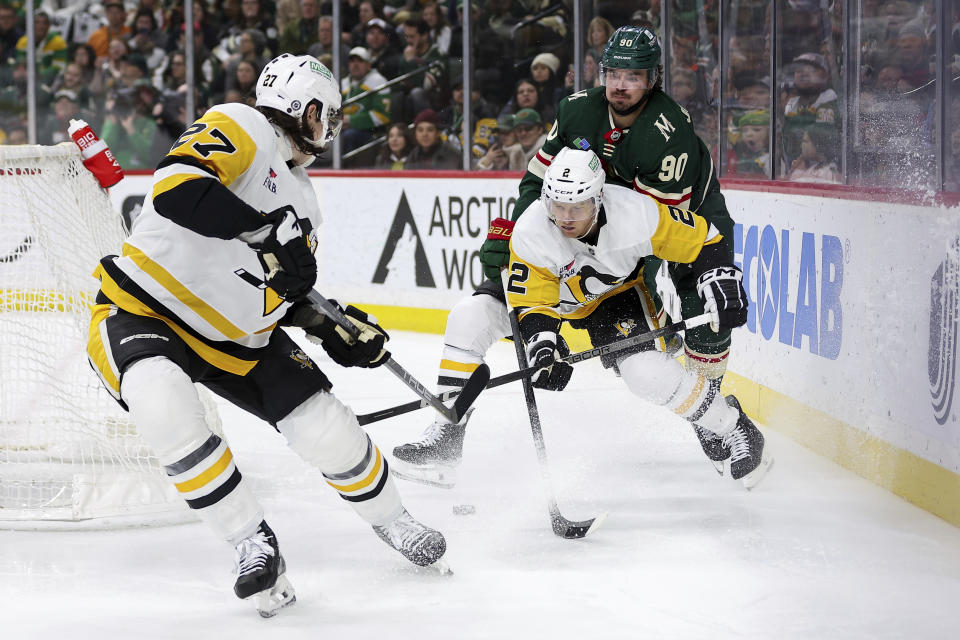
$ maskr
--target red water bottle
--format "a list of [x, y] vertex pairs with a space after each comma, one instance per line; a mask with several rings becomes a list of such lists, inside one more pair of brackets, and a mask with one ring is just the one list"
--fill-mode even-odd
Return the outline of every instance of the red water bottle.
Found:
[[96, 178], [102, 188], [108, 188], [118, 183], [124, 176], [122, 168], [104, 141], [100, 140], [84, 120], [71, 119], [68, 133], [81, 150], [83, 164]]

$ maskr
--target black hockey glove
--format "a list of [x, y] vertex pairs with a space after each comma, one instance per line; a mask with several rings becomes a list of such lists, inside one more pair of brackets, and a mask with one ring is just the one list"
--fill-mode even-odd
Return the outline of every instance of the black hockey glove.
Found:
[[509, 261], [510, 253], [509, 244], [514, 225], [512, 221], [502, 218], [497, 218], [492, 221], [488, 230], [488, 235], [480, 250], [480, 258], [484, 275], [499, 283], [501, 277], [500, 273], [502, 268], [506, 266]]
[[529, 364], [539, 369], [531, 378], [532, 386], [542, 389], [556, 391], [562, 391], [568, 383], [573, 373], [573, 366], [558, 359], [569, 354], [569, 349], [561, 336], [551, 331], [541, 331], [531, 337], [527, 344], [526, 353]]
[[746, 324], [748, 303], [745, 291], [742, 285], [742, 272], [736, 265], [726, 265], [709, 269], [700, 275], [697, 282], [697, 290], [704, 303], [704, 311], [712, 315], [710, 325], [715, 333], [722, 329], [732, 329]]
[[344, 309], [344, 313], [360, 332], [357, 339], [352, 338], [348, 333], [331, 319], [325, 317], [322, 323], [305, 329], [308, 339], [321, 345], [332, 360], [344, 367], [360, 366], [366, 368], [373, 368], [384, 364], [390, 357], [390, 353], [383, 348], [385, 342], [389, 340], [388, 334], [376, 323], [376, 318], [351, 305]]
[[265, 215], [266, 220], [274, 224], [261, 242], [250, 242], [251, 246], [259, 252], [265, 268], [266, 284], [284, 299], [291, 302], [303, 297], [312, 289], [317, 277], [317, 265], [311, 245], [309, 221], [299, 219], [292, 207], [285, 207]]

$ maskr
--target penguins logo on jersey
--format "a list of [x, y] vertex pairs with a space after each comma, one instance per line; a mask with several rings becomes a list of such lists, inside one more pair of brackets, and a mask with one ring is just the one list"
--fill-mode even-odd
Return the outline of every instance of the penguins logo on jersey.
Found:
[[290, 353], [290, 357], [300, 365], [301, 369], [313, 369], [314, 365], [312, 361], [302, 349], [296, 349]]
[[615, 327], [624, 337], [628, 337], [638, 325], [634, 319], [627, 319], [615, 323]]

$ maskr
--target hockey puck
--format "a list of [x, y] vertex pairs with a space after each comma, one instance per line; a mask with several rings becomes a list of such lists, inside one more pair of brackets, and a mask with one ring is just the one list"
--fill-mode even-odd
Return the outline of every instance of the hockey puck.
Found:
[[476, 509], [474, 505], [470, 504], [457, 504], [459, 505], [454, 505], [452, 510], [454, 515], [470, 515], [475, 513]]

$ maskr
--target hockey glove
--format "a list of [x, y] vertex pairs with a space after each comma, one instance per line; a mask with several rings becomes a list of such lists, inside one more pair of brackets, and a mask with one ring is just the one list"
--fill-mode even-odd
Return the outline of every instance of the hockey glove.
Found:
[[722, 329], [732, 329], [746, 323], [748, 302], [745, 291], [742, 285], [742, 271], [734, 265], [727, 265], [709, 269], [700, 275], [697, 282], [697, 290], [704, 304], [704, 311], [712, 316], [710, 325], [715, 333]]
[[264, 216], [274, 224], [261, 242], [250, 242], [251, 246], [260, 253], [266, 275], [266, 284], [282, 298], [291, 302], [303, 297], [312, 289], [317, 277], [317, 264], [311, 247], [309, 222], [298, 218], [292, 207], [284, 207]]
[[480, 250], [480, 260], [483, 268], [483, 272], [486, 277], [495, 281], [499, 282], [501, 277], [500, 273], [502, 268], [506, 266], [509, 261], [510, 253], [509, 245], [515, 222], [502, 218], [492, 220], [488, 230], [488, 235]]
[[531, 376], [531, 382], [534, 387], [547, 390], [560, 391], [566, 387], [573, 373], [573, 366], [558, 359], [569, 354], [569, 349], [562, 337], [551, 331], [542, 331], [532, 336], [528, 342], [526, 351], [527, 359], [531, 366], [538, 367], [538, 371]]
[[359, 335], [356, 340], [330, 318], [325, 318], [321, 324], [303, 329], [310, 341], [321, 345], [332, 360], [341, 366], [348, 367], [357, 366], [367, 368], [375, 368], [385, 363], [390, 357], [390, 353], [383, 349], [384, 343], [389, 340], [388, 334], [376, 323], [376, 318], [351, 305], [344, 310], [344, 315], [359, 329]]

